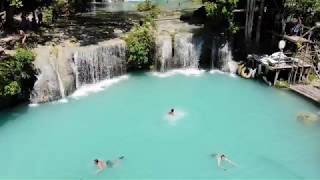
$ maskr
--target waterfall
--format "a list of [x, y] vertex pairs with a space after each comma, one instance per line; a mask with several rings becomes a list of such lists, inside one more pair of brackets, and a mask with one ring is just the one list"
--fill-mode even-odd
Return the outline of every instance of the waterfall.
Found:
[[43, 46], [36, 49], [37, 56], [34, 62], [35, 67], [39, 70], [38, 78], [35, 84], [32, 92], [30, 96], [30, 101], [33, 103], [42, 103], [61, 99], [73, 93], [78, 88], [86, 84], [96, 83], [102, 80], [111, 78], [115, 76], [122, 75], [126, 72], [125, 53], [126, 55], [126, 46], [124, 41], [119, 39], [108, 40], [97, 45], [78, 47], [72, 47], [67, 45], [54, 47], [47, 46]]
[[173, 62], [175, 67], [184, 68], [197, 68], [199, 67], [199, 63], [203, 42], [204, 41], [200, 38], [194, 38], [192, 33], [181, 33], [175, 35], [174, 44], [174, 55]]
[[232, 62], [232, 54], [231, 49], [228, 42], [226, 42], [218, 51], [218, 56], [220, 64], [220, 67], [222, 71], [229, 71], [229, 67], [228, 64], [231, 60]]
[[164, 35], [158, 35], [156, 42], [155, 63], [156, 69], [160, 71], [160, 72], [164, 72], [171, 69], [178, 68], [199, 68], [199, 63], [200, 57], [203, 44], [203, 38], [195, 38], [192, 33], [179, 33], [174, 36], [168, 35], [170, 34]]
[[228, 41], [221, 43], [223, 44], [217, 45], [216, 39], [214, 39], [212, 43], [211, 58], [211, 68], [214, 69], [219, 69], [225, 72], [230, 72], [234, 73], [236, 71], [237, 65], [233, 60], [232, 51], [230, 44]]
[[79, 48], [79, 50], [74, 54], [73, 58], [75, 79], [76, 79], [76, 87], [78, 88], [85, 84], [89, 84], [96, 83], [104, 79], [109, 79], [115, 76], [123, 75], [126, 71], [125, 57], [126, 51], [126, 46], [124, 41], [117, 39], [111, 40], [99, 45], [92, 46]]
[[65, 98], [65, 90], [64, 85], [61, 78], [58, 68], [55, 64], [51, 63], [51, 62], [49, 59], [50, 64], [52, 67], [53, 71], [54, 71], [57, 78], [57, 80], [58, 82], [60, 95], [62, 99]]
[[169, 68], [167, 67], [171, 67], [170, 61], [173, 57], [173, 56], [172, 37], [169, 35], [159, 35], [157, 38], [156, 43], [155, 60], [155, 65], [157, 70], [160, 70], [160, 72], [163, 72]]

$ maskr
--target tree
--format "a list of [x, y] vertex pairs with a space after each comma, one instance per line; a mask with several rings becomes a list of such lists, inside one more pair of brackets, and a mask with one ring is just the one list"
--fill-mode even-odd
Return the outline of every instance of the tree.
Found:
[[152, 59], [153, 51], [155, 44], [155, 38], [152, 29], [151, 23], [147, 22], [140, 26], [141, 25], [136, 25], [133, 29], [128, 35], [126, 39], [125, 38], [128, 48], [128, 63], [131, 67], [140, 69], [143, 68], [148, 68], [148, 66], [152, 64]]
[[24, 49], [18, 49], [15, 56], [9, 58], [0, 62], [0, 98], [7, 97], [18, 96], [28, 98], [30, 92], [33, 86], [35, 79], [35, 71], [33, 67], [32, 62], [34, 59], [34, 55], [31, 51]]
[[4, 9], [6, 12], [6, 20], [5, 27], [10, 28], [12, 28], [13, 24], [13, 17], [15, 13], [19, 13], [23, 11], [28, 12], [32, 12], [37, 8], [46, 2], [43, 0], [3, 0]]
[[234, 21], [234, 15], [233, 11], [236, 7], [239, 0], [210, 0], [206, 2], [205, 3], [205, 9], [208, 17], [211, 18], [212, 22], [214, 22], [217, 27], [227, 28], [231, 33], [236, 33], [239, 29], [236, 25]]
[[290, 10], [297, 11], [304, 13], [313, 12], [320, 12], [320, 1], [318, 0], [286, 0], [285, 3], [285, 7]]

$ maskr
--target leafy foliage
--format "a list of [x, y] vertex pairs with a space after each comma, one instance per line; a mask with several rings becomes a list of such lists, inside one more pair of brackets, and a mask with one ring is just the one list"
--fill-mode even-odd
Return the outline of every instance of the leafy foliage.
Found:
[[12, 96], [17, 94], [21, 92], [21, 89], [17, 81], [13, 81], [11, 82], [7, 85], [4, 88], [4, 95], [7, 96]]
[[30, 51], [25, 49], [19, 48], [21, 49], [17, 49], [16, 54], [14, 56], [15, 60], [22, 64], [23, 65], [27, 64], [31, 64], [35, 57], [33, 53]]
[[10, 6], [18, 8], [21, 8], [23, 5], [22, 0], [10, 0]]
[[152, 4], [151, 0], [146, 0], [142, 2], [140, 2], [137, 6], [137, 10], [142, 12], [143, 11], [149, 11], [155, 8], [156, 8], [156, 6]]
[[51, 6], [47, 6], [49, 7], [45, 7], [43, 10], [43, 22], [48, 25], [50, 25], [52, 23], [53, 15], [53, 7]]
[[14, 56], [0, 62], [0, 97], [3, 97], [19, 95], [28, 94], [27, 92], [29, 92], [31, 87], [27, 87], [29, 84], [30, 86], [29, 81], [33, 81], [35, 72], [32, 65], [32, 61], [34, 60], [34, 55], [31, 51], [24, 49], [18, 49], [15, 55]]
[[126, 39], [125, 38], [128, 48], [128, 55], [129, 53], [128, 62], [129, 64], [136, 68], [145, 68], [151, 64], [152, 64], [152, 56], [155, 44], [155, 39], [153, 30], [152, 26], [150, 22], [147, 22], [140, 26], [136, 25], [133, 29], [128, 35]]
[[309, 12], [313, 11], [316, 12], [320, 12], [320, 1], [318, 0], [286, 0], [285, 3], [285, 7], [289, 9], [304, 12]]
[[279, 80], [281, 81], [277, 81], [275, 85], [275, 87], [280, 89], [283, 88], [289, 88], [289, 85], [287, 81]]
[[217, 0], [215, 1], [207, 1], [204, 3], [207, 16], [217, 23], [215, 24], [218, 25], [226, 26], [229, 31], [234, 34], [238, 32], [240, 28], [234, 23], [234, 15], [233, 11], [236, 7], [239, 0]]
[[207, 14], [207, 16], [212, 17], [219, 17], [228, 19], [232, 17], [233, 16], [233, 12], [232, 11], [236, 6], [238, 2], [238, 0], [218, 0], [214, 2], [207, 1], [209, 2], [205, 2], [205, 7]]

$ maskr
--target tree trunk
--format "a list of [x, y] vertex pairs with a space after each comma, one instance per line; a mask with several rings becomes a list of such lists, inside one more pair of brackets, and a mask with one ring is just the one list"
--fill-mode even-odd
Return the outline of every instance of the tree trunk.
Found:
[[8, 6], [6, 9], [6, 17], [5, 26], [3, 27], [8, 28], [10, 29], [13, 28], [13, 24], [14, 20], [13, 22], [14, 11], [14, 7]]
[[247, 0], [246, 16], [245, 31], [245, 38], [247, 49], [248, 52], [248, 49], [251, 49], [252, 37], [253, 23], [255, 11], [255, 4], [256, 0]]
[[261, 0], [260, 4], [259, 13], [257, 26], [256, 33], [256, 44], [259, 45], [261, 32], [261, 28], [262, 20], [264, 12], [264, 0]]

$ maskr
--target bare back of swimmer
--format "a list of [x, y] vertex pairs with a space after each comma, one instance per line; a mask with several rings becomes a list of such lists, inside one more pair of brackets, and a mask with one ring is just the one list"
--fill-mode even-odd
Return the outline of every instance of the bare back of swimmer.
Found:
[[105, 169], [114, 167], [114, 166], [119, 164], [122, 159], [123, 161], [124, 157], [125, 156], [121, 156], [117, 159], [112, 161], [111, 160], [107, 160], [107, 161], [95, 159], [94, 162], [94, 163], [96, 166], [98, 170], [97, 170], [96, 174], [99, 174], [105, 170]]

